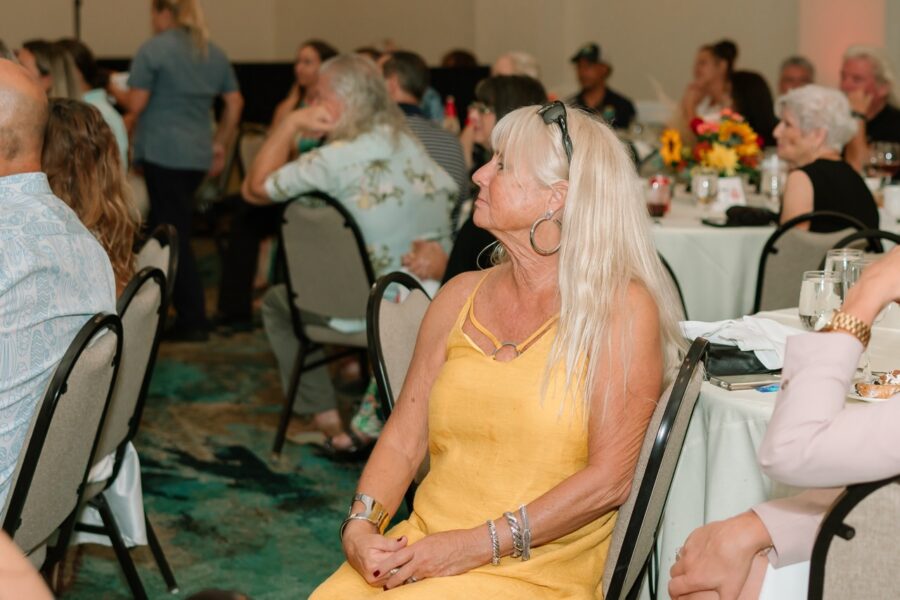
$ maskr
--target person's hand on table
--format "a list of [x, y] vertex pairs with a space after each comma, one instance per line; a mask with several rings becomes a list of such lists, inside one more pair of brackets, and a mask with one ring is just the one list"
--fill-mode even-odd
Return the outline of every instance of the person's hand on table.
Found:
[[[379, 567], [383, 578], [386, 590], [427, 578], [449, 576], [461, 574], [490, 562], [491, 558], [491, 541], [486, 525], [466, 530], [454, 530], [432, 534], [413, 544], [394, 553], [383, 561]], [[399, 569], [392, 573], [395, 568]]]
[[439, 242], [423, 240], [413, 240], [410, 252], [402, 256], [401, 262], [403, 266], [420, 279], [431, 279], [441, 281], [447, 268], [448, 256]]
[[383, 585], [383, 581], [387, 578], [387, 571], [382, 572], [381, 564], [407, 546], [407, 540], [405, 536], [398, 538], [390, 538], [378, 533], [372, 524], [364, 521], [351, 521], [347, 525], [342, 538], [342, 545], [349, 564], [371, 585]]
[[771, 545], [771, 539], [762, 522], [755, 513], [749, 511], [729, 519], [710, 523], [695, 530], [689, 535], [670, 571], [669, 594], [675, 600], [703, 597], [692, 595], [704, 592], [715, 592], [720, 600], [734, 600], [738, 598], [747, 580], [754, 557]]

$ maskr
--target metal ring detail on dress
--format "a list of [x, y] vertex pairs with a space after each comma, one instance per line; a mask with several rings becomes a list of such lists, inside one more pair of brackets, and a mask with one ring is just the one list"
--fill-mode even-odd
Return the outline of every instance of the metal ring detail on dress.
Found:
[[505, 347], [510, 347], [516, 352], [515, 357], [522, 355], [516, 343], [509, 341], [504, 341], [506, 342], [501, 342], [499, 346], [493, 351], [491, 355], [494, 360], [496, 361], [497, 353]]

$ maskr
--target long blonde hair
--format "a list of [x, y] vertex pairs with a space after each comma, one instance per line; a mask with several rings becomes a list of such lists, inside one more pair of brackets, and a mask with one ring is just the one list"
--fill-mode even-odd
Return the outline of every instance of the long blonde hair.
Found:
[[121, 293], [134, 274], [135, 262], [133, 247], [139, 224], [139, 215], [133, 206], [125, 182], [116, 141], [110, 129], [96, 108], [83, 102], [67, 99], [52, 99], [49, 104], [49, 116], [42, 153], [42, 167], [48, 178], [53, 193], [71, 207], [83, 224], [97, 239], [110, 258], [117, 285], [117, 293]]
[[[492, 134], [492, 146], [503, 156], [505, 169], [518, 178], [531, 177], [539, 184], [548, 188], [562, 181], [569, 181], [566, 202], [561, 216], [562, 226], [558, 274], [560, 309], [558, 330], [548, 359], [544, 394], [556, 367], [562, 364], [565, 375], [563, 398], [575, 400], [580, 397], [584, 416], [590, 413], [591, 390], [599, 364], [621, 367], [627, 374], [632, 356], [631, 322], [626, 324], [619, 339], [613, 339], [608, 326], [614, 315], [626, 305], [626, 293], [630, 283], [637, 282], [647, 290], [658, 307], [666, 386], [680, 359], [684, 343], [678, 324], [682, 316], [678, 297], [653, 244], [644, 200], [632, 159], [610, 128], [600, 120], [576, 109], [567, 108], [567, 124], [573, 147], [572, 164], [568, 163], [563, 147], [560, 128], [556, 123], [545, 124], [534, 105], [512, 111], [497, 123]], [[612, 391], [607, 382], [602, 407]]]
[[202, 9], [197, 0], [153, 0], [153, 6], [157, 13], [167, 9], [172, 14], [177, 25], [187, 30], [191, 36], [195, 48], [201, 55], [205, 55], [208, 49], [209, 34]]

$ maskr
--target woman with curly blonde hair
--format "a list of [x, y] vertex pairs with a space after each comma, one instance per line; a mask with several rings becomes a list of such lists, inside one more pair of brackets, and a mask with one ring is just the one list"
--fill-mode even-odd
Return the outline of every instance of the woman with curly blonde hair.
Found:
[[117, 294], [121, 294], [133, 275], [135, 262], [133, 251], [134, 239], [139, 227], [139, 215], [132, 205], [126, 187], [116, 142], [112, 132], [97, 109], [83, 102], [67, 99], [52, 99], [49, 104], [49, 116], [42, 156], [42, 165], [55, 195], [69, 205], [106, 251], [112, 264], [116, 282]]

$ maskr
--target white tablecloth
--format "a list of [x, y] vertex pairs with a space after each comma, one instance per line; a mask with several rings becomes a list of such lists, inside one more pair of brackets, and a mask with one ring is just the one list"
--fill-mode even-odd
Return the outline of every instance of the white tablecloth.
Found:
[[[765, 501], [789, 495], [798, 491], [767, 478], [759, 469], [756, 455], [774, 408], [776, 393], [763, 393], [752, 390], [730, 392], [704, 382], [687, 434], [662, 521], [658, 544], [660, 560], [659, 597], [666, 597], [670, 569], [675, 559], [675, 552], [693, 529], [709, 522], [731, 517]], [[900, 307], [895, 306], [882, 323], [874, 328], [869, 350], [873, 370], [896, 368], [900, 354]], [[761, 597], [771, 599], [805, 598], [808, 575], [808, 562], [789, 569], [770, 569]], [[796, 327], [801, 327], [795, 308], [780, 311], [764, 312], [759, 315]]]
[[776, 227], [714, 227], [702, 224], [701, 219], [709, 215], [691, 203], [688, 197], [677, 196], [673, 202], [669, 214], [657, 221], [653, 228], [653, 237], [657, 248], [672, 268], [680, 284], [690, 320], [713, 321], [735, 318], [748, 314], [752, 309], [756, 283], [758, 263], [763, 246]]

